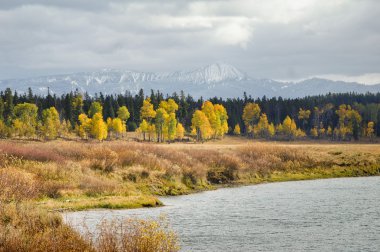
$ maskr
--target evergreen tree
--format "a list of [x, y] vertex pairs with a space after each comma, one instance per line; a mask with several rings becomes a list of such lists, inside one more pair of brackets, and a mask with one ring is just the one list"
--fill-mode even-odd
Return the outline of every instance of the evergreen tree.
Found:
[[10, 123], [13, 117], [14, 113], [14, 109], [13, 96], [12, 92], [10, 88], [8, 88], [5, 90], [4, 111], [4, 120], [9, 123]]

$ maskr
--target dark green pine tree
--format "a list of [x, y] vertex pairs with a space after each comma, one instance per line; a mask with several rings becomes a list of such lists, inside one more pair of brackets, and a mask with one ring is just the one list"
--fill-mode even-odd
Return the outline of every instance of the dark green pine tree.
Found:
[[36, 102], [31, 88], [29, 86], [28, 90], [27, 101], [30, 103], [34, 103]]
[[6, 88], [4, 96], [5, 96], [4, 105], [4, 119], [9, 125], [11, 122], [12, 118], [14, 114], [14, 105], [13, 96], [12, 92], [10, 88]]
[[111, 96], [106, 96], [104, 105], [103, 109], [104, 113], [103, 114], [104, 120], [107, 120], [107, 118], [115, 118], [115, 113], [113, 108]]
[[379, 109], [377, 114], [377, 118], [376, 131], [377, 136], [379, 136], [380, 138], [380, 109]]
[[71, 122], [72, 114], [72, 93], [68, 94], [66, 94], [63, 99], [63, 105], [64, 115], [63, 115], [65, 120], [70, 120]]
[[157, 94], [155, 94], [153, 89], [151, 89], [150, 101], [152, 105], [153, 104], [154, 109], [157, 109], [159, 104], [158, 99], [156, 95]]
[[114, 116], [117, 117], [117, 111], [118, 111], [120, 107], [118, 103], [117, 99], [114, 98], [112, 94], [111, 96], [111, 100], [114, 113]]
[[51, 107], [55, 107], [55, 100], [53, 96], [52, 96], [50, 92], [50, 88], [48, 86], [48, 93], [46, 99], [46, 101], [44, 105], [44, 109], [50, 108]]
[[4, 118], [4, 102], [1, 96], [0, 97], [0, 120], [3, 120]]
[[178, 115], [178, 119], [184, 126], [186, 123], [186, 118], [188, 117], [188, 113], [190, 105], [187, 103], [186, 98], [186, 97], [183, 90], [181, 90], [180, 94], [179, 103], [178, 101], [179, 106]]
[[13, 104], [16, 105], [20, 103], [19, 97], [17, 91], [15, 91], [13, 97]]

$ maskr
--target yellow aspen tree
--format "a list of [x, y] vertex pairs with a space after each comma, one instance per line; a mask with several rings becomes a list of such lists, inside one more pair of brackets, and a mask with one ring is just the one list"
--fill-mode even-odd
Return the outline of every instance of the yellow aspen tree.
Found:
[[113, 136], [113, 119], [110, 117], [108, 117], [106, 122], [107, 124], [107, 126], [110, 137], [111, 139]]
[[90, 135], [91, 129], [92, 120], [89, 118], [88, 118], [86, 114], [83, 113], [79, 115], [78, 118], [80, 124], [78, 127], [78, 132], [79, 136], [83, 139], [88, 139], [89, 135]]
[[168, 115], [165, 109], [161, 108], [158, 108], [156, 112], [155, 121], [157, 136], [157, 140], [158, 142], [162, 142], [163, 141], [164, 129], [164, 125], [166, 122]]
[[265, 113], [263, 113], [260, 117], [259, 121], [257, 125], [255, 125], [254, 130], [255, 131], [254, 133], [264, 138], [266, 138], [270, 135], [269, 134], [268, 130], [269, 124], [267, 117]]
[[209, 101], [205, 101], [202, 106], [202, 108], [201, 110], [207, 118], [211, 127], [212, 131], [212, 135], [216, 136], [217, 130], [220, 125], [220, 118], [217, 118], [217, 116], [215, 112], [214, 105]]
[[12, 121], [12, 130], [15, 135], [19, 137], [21, 137], [25, 135], [24, 130], [24, 125], [20, 119], [17, 118]]
[[298, 127], [295, 131], [295, 137], [300, 138], [301, 137], [305, 137], [306, 135], [306, 133], [300, 129]]
[[91, 135], [96, 139], [100, 141], [101, 141], [107, 138], [108, 129], [107, 128], [107, 124], [103, 121], [103, 117], [101, 113], [97, 113], [92, 117], [91, 130]]
[[325, 136], [326, 130], [324, 127], [322, 122], [321, 121], [320, 126], [318, 130], [318, 135], [321, 139], [322, 138]]
[[182, 124], [181, 123], [177, 123], [176, 132], [176, 137], [178, 140], [182, 140], [184, 136], [185, 132], [185, 130]]
[[288, 115], [284, 120], [282, 124], [283, 132], [287, 137], [290, 140], [295, 138], [293, 137], [302, 136], [305, 134], [303, 132], [297, 129], [297, 126], [295, 120], [291, 119]]
[[193, 115], [192, 118], [192, 129], [195, 130], [196, 136], [196, 140], [199, 141], [209, 139], [212, 135], [213, 133], [212, 128], [209, 121], [207, 117], [202, 111], [198, 110], [196, 110]]
[[179, 108], [177, 103], [172, 99], [168, 99], [168, 101], [161, 101], [159, 107], [165, 109], [168, 114], [173, 113], [175, 113], [178, 109]]
[[123, 124], [123, 126], [125, 130], [123, 130], [123, 134], [125, 134], [127, 130], [127, 127], [126, 127], [128, 119], [130, 118], [130, 113], [127, 107], [126, 106], [122, 106], [118, 109], [117, 114], [119, 119], [120, 118], [122, 120]]
[[254, 126], [259, 118], [261, 110], [258, 104], [254, 103], [247, 103], [244, 108], [242, 118], [245, 124], [247, 131], [247, 135], [253, 137], [253, 130]]
[[176, 138], [177, 122], [176, 117], [174, 112], [173, 112], [171, 113], [170, 113], [167, 119], [167, 127], [168, 137], [167, 135], [168, 140], [172, 141], [173, 140]]
[[275, 129], [277, 134], [280, 135], [284, 134], [284, 129], [282, 124], [281, 123], [277, 125], [276, 125]]
[[288, 136], [292, 135], [291, 134], [291, 130], [292, 132], [291, 127], [292, 121], [290, 117], [288, 116], [287, 115], [282, 124], [283, 128], [283, 133]]
[[118, 138], [125, 132], [125, 128], [121, 119], [119, 118], [114, 118], [112, 122], [112, 127], [113, 131], [116, 135], [116, 138]]
[[60, 125], [59, 129], [59, 133], [58, 133], [60, 137], [69, 137], [71, 129], [71, 125], [69, 121], [65, 120], [64, 119]]
[[6, 138], [11, 136], [11, 130], [1, 118], [0, 120], [0, 138]]
[[238, 124], [236, 124], [234, 128], [234, 132], [233, 130], [234, 135], [240, 135], [241, 133], [240, 125]]
[[56, 107], [51, 107], [51, 108], [43, 110], [42, 115], [42, 122], [43, 124], [42, 129], [44, 137], [51, 140], [52, 139], [56, 139], [58, 135], [61, 125], [58, 111], [54, 108]]
[[28, 103], [21, 103], [23, 104], [19, 104], [14, 107], [14, 114], [16, 119], [13, 122], [13, 126], [19, 137], [32, 137], [34, 136], [36, 132], [38, 107], [34, 104]]
[[313, 127], [310, 131], [310, 136], [313, 138], [318, 138], [318, 129], [315, 127]]
[[328, 126], [327, 131], [327, 136], [332, 137], [333, 135], [333, 131], [331, 126]]
[[146, 133], [148, 133], [148, 128], [149, 126], [146, 120], [144, 118], [143, 120], [140, 124], [139, 128], [143, 135], [143, 139], [145, 142], [146, 138]]
[[215, 113], [217, 117], [218, 122], [217, 123], [218, 126], [217, 131], [217, 135], [223, 137], [228, 131], [229, 126], [228, 125], [228, 116], [227, 111], [224, 106], [219, 104], [215, 104], [214, 107]]
[[346, 140], [346, 139], [350, 140], [351, 136], [356, 140], [358, 140], [360, 132], [360, 124], [362, 120], [362, 119], [360, 115], [357, 111], [352, 109], [349, 105], [342, 104], [336, 112], [339, 118], [338, 123], [339, 136], [340, 140]]
[[374, 122], [370, 121], [369, 123], [368, 121], [366, 132], [367, 138], [368, 136], [371, 141], [374, 139], [375, 135], [374, 124], [375, 126]]
[[274, 136], [276, 132], [275, 127], [273, 123], [270, 123], [268, 126], [268, 133], [269, 137], [273, 137]]
[[149, 123], [148, 128], [149, 141], [155, 141], [155, 140], [157, 137], [156, 130], [157, 132], [155, 124], [150, 124]]
[[149, 124], [154, 117], [155, 119], [156, 114], [156, 110], [155, 112], [154, 108], [152, 103], [151, 105], [150, 98], [148, 98], [143, 101], [143, 104], [140, 110], [140, 115], [141, 119], [145, 119]]

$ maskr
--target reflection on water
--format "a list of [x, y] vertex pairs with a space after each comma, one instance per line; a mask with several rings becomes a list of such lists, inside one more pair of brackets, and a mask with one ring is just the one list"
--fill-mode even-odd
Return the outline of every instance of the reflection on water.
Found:
[[125, 210], [98, 210], [70, 213], [65, 214], [65, 219], [73, 225], [82, 225], [84, 221], [91, 230], [103, 219], [122, 218], [130, 216], [147, 217], [156, 217], [162, 214], [166, 214], [173, 227], [179, 234], [183, 251], [380, 251], [380, 177], [352, 178], [276, 183], [225, 189], [184, 196], [160, 198], [166, 206], [160, 208]]

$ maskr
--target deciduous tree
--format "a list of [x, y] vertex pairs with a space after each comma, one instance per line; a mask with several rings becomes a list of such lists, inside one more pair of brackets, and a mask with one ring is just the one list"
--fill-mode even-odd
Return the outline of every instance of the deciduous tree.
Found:
[[261, 110], [258, 104], [254, 103], [247, 103], [244, 108], [242, 118], [245, 124], [247, 131], [248, 136], [253, 136], [253, 130], [254, 126], [259, 118]]
[[92, 118], [96, 113], [101, 113], [102, 115], [103, 111], [103, 106], [98, 102], [93, 102], [90, 107], [88, 112], [88, 116]]
[[196, 110], [193, 115], [192, 120], [192, 128], [195, 132], [197, 141], [205, 140], [210, 138], [212, 134], [212, 129], [209, 121], [205, 114], [201, 111], [200, 110]]
[[58, 135], [61, 125], [61, 123], [59, 118], [59, 114], [55, 107], [51, 107], [51, 108], [43, 110], [42, 115], [42, 130], [44, 137], [51, 140], [52, 139], [56, 139]]
[[240, 125], [238, 124], [236, 124], [234, 128], [234, 132], [233, 130], [234, 135], [240, 135], [241, 133]]
[[13, 121], [13, 126], [15, 131], [17, 135], [21, 137], [25, 136], [26, 137], [30, 137], [34, 136], [36, 132], [37, 120], [37, 115], [38, 109], [36, 105], [35, 104], [27, 103], [21, 103], [23, 104], [19, 104], [14, 107], [14, 114], [15, 118]]
[[153, 103], [152, 105], [149, 98], [143, 101], [143, 104], [140, 110], [140, 116], [143, 121], [145, 119], [149, 124], [154, 117], [155, 119], [156, 113], [155, 109], [154, 111]]
[[185, 132], [185, 130], [182, 124], [181, 123], [177, 123], [176, 134], [176, 136], [178, 140], [182, 140], [184, 136]]
[[107, 138], [108, 131], [107, 128], [107, 124], [104, 122], [103, 117], [101, 113], [97, 113], [92, 117], [91, 126], [91, 135], [96, 139], [100, 141], [101, 141]]

